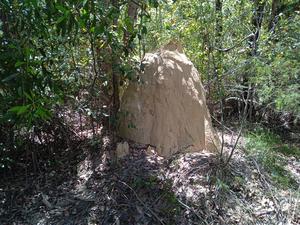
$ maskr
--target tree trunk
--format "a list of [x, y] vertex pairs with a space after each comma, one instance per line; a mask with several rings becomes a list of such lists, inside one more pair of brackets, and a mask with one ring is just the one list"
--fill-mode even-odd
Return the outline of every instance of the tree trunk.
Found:
[[[215, 27], [215, 47], [218, 49], [222, 49], [222, 42], [223, 22], [222, 9], [223, 3], [222, 5], [222, 0], [215, 0], [215, 12], [216, 16]], [[220, 95], [220, 98], [223, 92], [223, 81], [222, 77], [223, 73], [222, 67], [223, 59], [223, 52], [217, 50], [215, 53], [214, 66], [214, 70], [215, 76], [218, 81], [218, 87]]]
[[[224, 106], [224, 94], [223, 67], [223, 54], [222, 52], [217, 50], [216, 53], [216, 60], [213, 60], [214, 66], [215, 75], [217, 79], [217, 86], [219, 94], [219, 99], [221, 111], [221, 118], [222, 132], [221, 141], [220, 160], [222, 160], [223, 159], [222, 154], [223, 156], [224, 142]], [[222, 41], [223, 21], [222, 9], [223, 3], [222, 5], [222, 0], [215, 0], [215, 11], [216, 15], [215, 34], [215, 47], [217, 47], [217, 49], [222, 49]]]
[[[215, 36], [216, 34], [215, 41], [215, 45], [218, 49], [222, 49], [222, 37], [223, 25], [222, 8], [222, 0], [216, 0], [215, 3], [216, 22], [215, 29]], [[221, 51], [217, 51], [217, 69], [220, 69], [222, 62], [222, 53]]]
[[[139, 7], [136, 3], [131, 1], [131, 2], [128, 3], [127, 10], [127, 15], [131, 22], [132, 26], [133, 29], [136, 22], [138, 13], [138, 9]], [[130, 32], [126, 31], [125, 30], [123, 39], [124, 45], [129, 54], [131, 50], [129, 45], [130, 45], [131, 40], [130, 39]]]
[[[120, 76], [119, 71], [119, 66], [120, 60], [118, 51], [112, 45], [112, 58], [111, 56], [112, 62], [112, 75], [113, 99], [112, 114], [113, 124], [113, 128], [114, 132], [116, 130], [117, 114], [120, 106], [119, 91]], [[114, 28], [113, 28], [115, 32], [117, 30], [118, 18], [119, 17], [115, 17], [113, 21]], [[119, 1], [117, 0], [112, 0], [112, 4], [115, 8], [119, 9]]]
[[6, 9], [0, 9], [0, 20], [2, 23], [1, 30], [2, 28], [3, 34], [3, 35], [8, 36], [9, 34], [9, 22], [8, 18], [9, 19], [7, 11], [4, 10]]
[[[254, 13], [252, 17], [251, 22], [253, 29], [253, 33], [254, 34], [249, 37], [249, 46], [251, 50], [250, 55], [250, 57], [254, 57], [257, 56], [258, 52], [258, 42], [262, 25], [264, 14], [265, 7], [266, 3], [266, 0], [254, 0]], [[255, 90], [255, 86], [251, 84], [251, 83], [247, 74], [244, 74], [243, 78], [242, 79], [242, 86], [246, 87], [248, 88], [244, 88], [244, 90], [242, 98], [246, 101], [244, 107], [242, 107], [243, 117], [251, 120], [253, 109], [254, 111], [253, 101]]]
[[252, 56], [256, 56], [257, 55], [258, 47], [258, 41], [262, 24], [264, 14], [264, 10], [266, 2], [266, 1], [259, 0], [255, 0], [254, 3], [254, 14], [252, 17], [252, 21], [251, 21], [253, 28], [254, 31], [253, 32], [254, 35], [250, 37], [249, 42], [251, 50], [251, 54]]
[[280, 8], [282, 4], [280, 0], [272, 0], [271, 16], [270, 18], [268, 27], [269, 31], [274, 32], [275, 28], [276, 25], [278, 21], [278, 17], [280, 10]]

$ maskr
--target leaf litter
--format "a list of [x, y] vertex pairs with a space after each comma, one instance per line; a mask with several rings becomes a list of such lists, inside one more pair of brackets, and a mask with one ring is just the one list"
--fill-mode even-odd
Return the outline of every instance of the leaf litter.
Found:
[[[153, 147], [130, 142], [129, 154], [112, 165], [109, 154], [111, 147], [108, 136], [102, 136], [102, 148], [96, 149], [90, 147], [90, 142], [83, 141], [67, 151], [61, 150], [59, 159], [61, 163], [55, 166], [44, 168], [37, 173], [30, 173], [26, 176], [20, 172], [2, 180], [0, 187], [0, 224], [62, 224], [139, 224], [143, 225], [150, 224], [260, 224], [300, 224], [299, 207], [299, 190], [283, 190], [274, 185], [268, 175], [254, 157], [247, 156], [243, 150], [243, 139], [240, 144], [227, 168], [220, 168], [217, 155], [205, 153], [194, 153], [178, 154], [167, 160], [157, 155]], [[225, 136], [227, 152], [230, 147], [230, 142]], [[295, 169], [295, 176], [299, 176], [299, 171]]]

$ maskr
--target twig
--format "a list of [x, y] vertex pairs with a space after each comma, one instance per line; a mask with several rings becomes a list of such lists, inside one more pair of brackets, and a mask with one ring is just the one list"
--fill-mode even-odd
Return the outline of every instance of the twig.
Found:
[[[299, 193], [300, 190], [300, 186], [299, 185], [297, 192], [295, 192], [299, 194], [297, 194], [296, 202], [294, 203], [294, 207], [293, 208], [291, 218], [290, 216], [291, 219], [288, 218], [288, 221], [291, 223], [294, 217], [296, 210], [297, 206], [298, 208], [299, 195], [300, 191]], [[291, 198], [292, 199], [292, 193], [290, 194], [291, 196], [290, 200]], [[291, 199], [291, 203], [292, 203], [292, 201]], [[290, 212], [290, 209], [289, 210]]]
[[245, 121], [249, 114], [248, 106], [248, 102], [250, 97], [251, 86], [251, 82], [248, 87], [247, 96], [246, 100], [244, 100], [245, 104], [244, 110], [243, 112], [243, 116], [241, 120], [240, 130], [238, 134], [237, 138], [234, 145], [231, 150], [230, 154], [225, 164], [226, 167], [229, 163], [233, 155], [235, 149], [237, 145], [243, 129]]
[[[238, 97], [229, 97], [224, 100], [226, 101], [231, 100], [235, 100], [240, 101], [245, 103], [246, 101], [251, 102], [251, 100], [242, 99]], [[252, 103], [256, 103], [254, 104], [259, 105], [261, 104], [259, 103], [258, 102], [253, 100]]]
[[41, 196], [42, 194], [42, 201], [44, 204], [45, 205], [50, 209], [54, 208], [53, 207], [53, 206], [48, 200], [48, 196], [42, 193]]
[[167, 194], [165, 193], [162, 194], [157, 197], [159, 198], [157, 198], [152, 202], [151, 207], [155, 205], [154, 204], [158, 201]]
[[181, 200], [177, 199], [177, 200], [184, 208], [188, 208], [187, 209], [192, 211], [198, 218], [199, 219], [202, 221], [204, 221], [204, 223], [208, 225], [208, 223], [204, 220], [203, 219], [200, 215], [199, 217], [199, 214], [191, 207], [182, 202]]
[[[222, 125], [222, 123], [213, 116], [211, 114], [211, 116], [218, 124]], [[233, 130], [232, 130], [224, 125], [223, 125], [225, 129], [231, 132], [232, 134], [233, 132]]]
[[134, 190], [134, 189], [124, 182], [122, 181], [117, 181], [119, 182], [126, 186], [127, 187], [132, 191], [139, 202], [154, 216], [161, 224], [165, 225], [165, 222], [164, 224], [163, 220], [160, 219], [155, 212], [152, 212], [154, 211], [145, 204], [147, 203], [145, 203], [140, 199], [138, 195]]
[[221, 49], [214, 47], [214, 49], [219, 51], [222, 52], [227, 52], [233, 49], [239, 45], [244, 41], [247, 39], [252, 38], [250, 37], [254, 37], [255, 33], [254, 35], [253, 33], [245, 37], [241, 40], [231, 47], [225, 49]]
[[197, 172], [202, 169], [207, 168], [205, 167], [209, 166], [209, 163], [204, 163], [203, 165], [199, 166], [198, 166], [194, 168], [189, 171], [186, 172], [185, 175], [191, 174], [192, 173]]
[[255, 159], [252, 159], [252, 160], [254, 163], [260, 176], [262, 179], [262, 180], [266, 186], [269, 191], [270, 191], [272, 199], [276, 209], [277, 217], [278, 215], [281, 211], [280, 208], [277, 203], [278, 201], [274, 195], [272, 189], [271, 189], [269, 184], [266, 180], [264, 176], [261, 172], [258, 164]]
[[240, 139], [243, 128], [242, 126], [239, 132], [233, 147], [232, 148], [229, 156], [224, 166], [226, 167], [230, 161], [233, 155], [235, 149], [236, 149], [239, 139]]

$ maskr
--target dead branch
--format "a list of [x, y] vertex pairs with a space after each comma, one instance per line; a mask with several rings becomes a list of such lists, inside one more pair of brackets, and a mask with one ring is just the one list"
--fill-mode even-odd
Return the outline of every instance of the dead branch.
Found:
[[[218, 124], [222, 125], [222, 123], [213, 116], [211, 114], [211, 118], [213, 118]], [[234, 131], [224, 125], [223, 125], [225, 129], [232, 133], [234, 132]]]
[[221, 49], [216, 47], [214, 47], [214, 49], [219, 51], [222, 52], [227, 52], [237, 47], [242, 44], [242, 42], [250, 38], [252, 38], [256, 35], [253, 33], [245, 37], [241, 40], [239, 41], [234, 45], [230, 47], [225, 49]]

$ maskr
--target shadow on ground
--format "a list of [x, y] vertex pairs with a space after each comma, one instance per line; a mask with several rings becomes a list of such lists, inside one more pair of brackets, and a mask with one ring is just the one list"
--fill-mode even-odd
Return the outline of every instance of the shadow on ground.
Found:
[[109, 163], [110, 139], [107, 135], [96, 139], [81, 142], [73, 149], [61, 150], [60, 158], [56, 158], [57, 162], [54, 167], [48, 167], [38, 173], [3, 179], [1, 183], [0, 224], [53, 224], [58, 225], [87, 224], [196, 224], [273, 224], [277, 221], [287, 224], [296, 224], [300, 221], [296, 213], [298, 205], [294, 207], [296, 200], [288, 193], [283, 194], [271, 189], [267, 178], [254, 159], [248, 159], [239, 148], [228, 168], [220, 168], [216, 155], [204, 153], [189, 153], [177, 155], [168, 160], [159, 157], [151, 147], [130, 143], [130, 154], [113, 165]]

